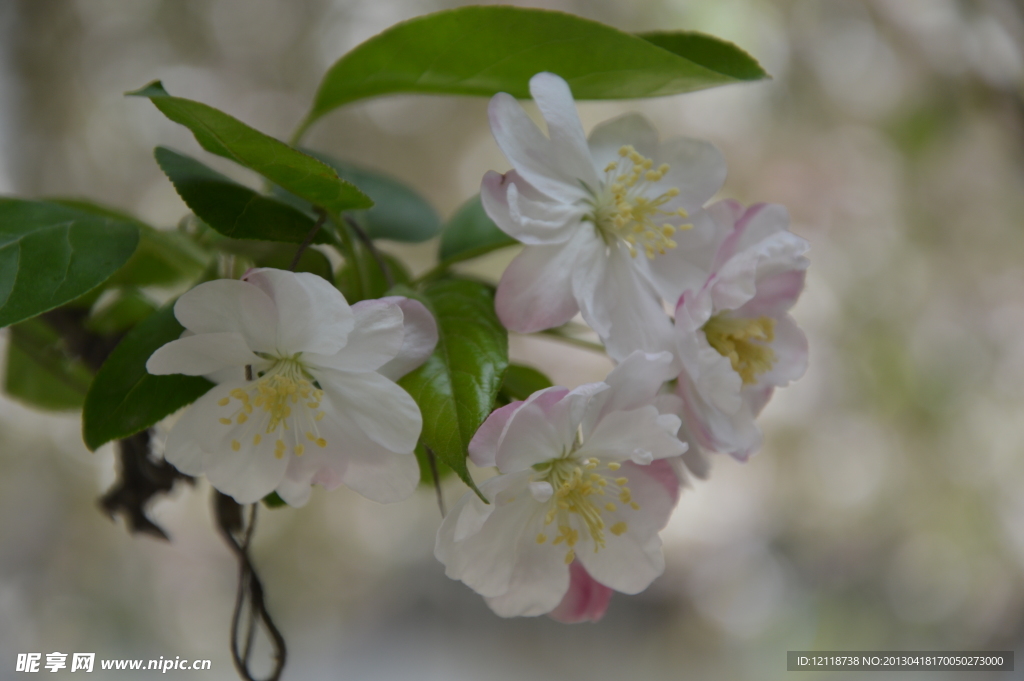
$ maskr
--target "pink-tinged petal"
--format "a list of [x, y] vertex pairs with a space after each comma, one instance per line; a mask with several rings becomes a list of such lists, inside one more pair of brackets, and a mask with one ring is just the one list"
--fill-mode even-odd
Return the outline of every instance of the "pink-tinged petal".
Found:
[[646, 117], [637, 113], [628, 113], [599, 124], [592, 130], [588, 138], [588, 144], [596, 172], [602, 174], [609, 163], [622, 161], [618, 151], [625, 145], [631, 145], [641, 154], [646, 157], [653, 157], [656, 152], [658, 143], [658, 133]]
[[741, 307], [755, 297], [759, 280], [770, 278], [778, 274], [807, 267], [808, 262], [804, 254], [809, 246], [805, 240], [788, 232], [777, 232], [735, 254], [718, 269], [710, 288], [716, 310], [733, 310]]
[[303, 354], [303, 364], [359, 373], [376, 370], [397, 356], [403, 344], [403, 311], [394, 301], [386, 299], [376, 300], [364, 300], [351, 307], [354, 318], [354, 326], [344, 347], [331, 356], [308, 352]]
[[775, 355], [774, 361], [770, 370], [758, 376], [758, 384], [782, 387], [798, 379], [805, 373], [808, 363], [808, 344], [806, 336], [788, 314], [774, 320], [774, 339], [770, 345]]
[[619, 534], [605, 532], [605, 546], [597, 551], [584, 547], [576, 550], [576, 557], [595, 580], [617, 591], [634, 594], [644, 590], [664, 569], [664, 559], [658, 533], [665, 525], [675, 505], [678, 494], [678, 484], [668, 486], [666, 482], [672, 473], [668, 463], [656, 462], [644, 467], [626, 461], [617, 473], [628, 480], [627, 485], [640, 508], [635, 510], [627, 504], [619, 504], [616, 510], [602, 514], [605, 526], [610, 528], [624, 522], [624, 531]]
[[[653, 287], [634, 270], [633, 259], [622, 249], [615, 249], [608, 257], [604, 275], [591, 290], [583, 291], [574, 283], [574, 289], [585, 320], [601, 335], [609, 355], [614, 359], [621, 360], [637, 349], [654, 353], [670, 349], [674, 345], [672, 325]], [[602, 333], [599, 329], [607, 319], [607, 331]]]
[[599, 179], [592, 162], [587, 142], [570, 89], [566, 81], [553, 73], [541, 72], [532, 77], [529, 84], [531, 94], [547, 124], [548, 132], [556, 159], [564, 176], [576, 178], [592, 188], [597, 188]]
[[404, 334], [400, 351], [394, 358], [378, 369], [379, 374], [395, 381], [422, 365], [434, 351], [438, 340], [438, 333], [436, 321], [433, 316], [421, 302], [408, 298], [396, 296], [380, 299], [395, 303], [402, 309]]
[[573, 417], [582, 417], [582, 411], [591, 395], [591, 386], [585, 386], [571, 393], [560, 387], [553, 387], [535, 393], [510, 415], [499, 438], [495, 455], [495, 463], [501, 472], [507, 473], [529, 469], [533, 465], [558, 457], [570, 447], [575, 437], [578, 420], [574, 422]]
[[598, 622], [604, 615], [610, 602], [613, 591], [607, 587], [593, 579], [579, 561], [574, 561], [570, 566], [570, 581], [568, 590], [557, 607], [548, 614], [553, 620], [566, 624], [585, 622]]
[[276, 344], [277, 313], [272, 299], [257, 287], [243, 281], [220, 279], [200, 284], [184, 294], [176, 301], [174, 309], [175, 316], [186, 329], [197, 334], [233, 332], [243, 335], [250, 349], [257, 352], [274, 352]]
[[[410, 453], [414, 449], [422, 427], [422, 418], [418, 407], [410, 395], [395, 383], [375, 372], [354, 373], [325, 369], [315, 369], [312, 373], [334, 406], [336, 412], [344, 414], [357, 426], [358, 430], [374, 442], [393, 452]], [[333, 418], [336, 414], [329, 414], [327, 418]]]
[[278, 321], [276, 343], [276, 353], [283, 355], [291, 355], [301, 351], [327, 355], [334, 354], [345, 345], [346, 340], [354, 325], [354, 315], [343, 295], [332, 285], [321, 277], [310, 273], [297, 273], [269, 268], [251, 270], [245, 277], [245, 281], [257, 286], [273, 300], [277, 310]]
[[670, 205], [670, 209], [679, 205], [692, 212], [704, 205], [723, 185], [726, 175], [726, 165], [724, 157], [714, 145], [706, 141], [688, 138], [675, 138], [662, 143], [654, 160], [655, 167], [666, 162], [671, 167], [660, 183], [668, 187], [677, 187], [680, 191], [678, 198]]
[[781, 232], [787, 232], [790, 224], [790, 219], [788, 211], [784, 206], [776, 204], [755, 204], [750, 206], [741, 218], [737, 221], [735, 231], [738, 238], [734, 243], [735, 252], [747, 249], [772, 236]]
[[515, 401], [493, 411], [487, 418], [474, 435], [468, 447], [469, 457], [474, 464], [480, 467], [488, 467], [495, 466], [498, 443], [508, 421], [516, 410], [522, 405], [524, 401]]
[[756, 292], [754, 298], [737, 310], [737, 315], [745, 317], [758, 317], [762, 316], [777, 317], [789, 310], [795, 303], [804, 287], [806, 271], [801, 269], [782, 272], [763, 278], [759, 278], [756, 284]]
[[531, 333], [561, 325], [569, 321], [579, 310], [572, 292], [571, 277], [578, 250], [579, 236], [566, 244], [549, 246], [527, 246], [507, 267], [498, 286], [495, 302], [495, 309], [503, 325], [510, 330], [521, 333]]
[[492, 98], [488, 108], [491, 130], [497, 143], [513, 167], [530, 185], [559, 203], [572, 204], [587, 197], [586, 192], [574, 175], [564, 173], [555, 153], [552, 143], [537, 127], [514, 98], [505, 93], [499, 93]]
[[685, 414], [683, 420], [689, 432], [699, 446], [711, 451], [729, 454], [741, 461], [745, 461], [754, 453], [759, 450], [762, 442], [762, 435], [755, 422], [749, 403], [741, 398], [739, 407], [735, 412], [727, 413], [705, 402], [687, 379], [680, 378], [678, 392], [683, 401]]
[[147, 361], [146, 369], [152, 375], [181, 374], [197, 376], [212, 374], [228, 367], [241, 367], [254, 364], [263, 364], [264, 360], [251, 351], [242, 335], [236, 332], [225, 332], [221, 333], [206, 333], [184, 337], [166, 344], [156, 350]]
[[686, 446], [674, 436], [679, 427], [679, 418], [673, 415], [660, 415], [652, 404], [632, 411], [614, 411], [608, 414], [597, 423], [578, 451], [581, 458], [596, 458], [603, 461], [619, 462], [635, 458], [648, 461], [677, 456], [685, 452]]

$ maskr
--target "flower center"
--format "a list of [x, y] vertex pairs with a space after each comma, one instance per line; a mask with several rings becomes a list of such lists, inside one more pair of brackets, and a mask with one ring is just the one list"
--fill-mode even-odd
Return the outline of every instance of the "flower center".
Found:
[[[242, 388], [232, 390], [229, 397], [221, 398], [218, 406], [233, 408], [231, 416], [219, 418], [221, 424], [235, 428], [241, 426], [231, 444], [233, 451], [241, 450], [241, 442], [251, 438], [252, 446], [258, 446], [265, 436], [276, 437], [275, 456], [281, 459], [289, 449], [297, 456], [301, 456], [308, 441], [322, 448], [327, 447], [327, 440], [320, 435], [318, 424], [326, 414], [318, 408], [324, 392], [312, 383], [299, 361], [294, 358], [282, 358], [255, 381]], [[233, 400], [238, 402], [232, 407]]]
[[744, 318], [719, 314], [711, 317], [705, 324], [703, 329], [709, 344], [723, 356], [729, 359], [733, 368], [741, 377], [744, 384], [754, 384], [758, 375], [771, 369], [776, 357], [774, 351], [767, 344], [774, 339], [774, 319], [764, 316], [756, 318]]
[[664, 222], [664, 218], [685, 218], [689, 216], [682, 207], [668, 212], [660, 208], [681, 193], [678, 188], [673, 187], [653, 198], [648, 198], [653, 184], [661, 180], [670, 169], [669, 164], [663, 164], [654, 170], [652, 160], [641, 155], [630, 144], [619, 149], [620, 161], [610, 163], [606, 166], [602, 190], [593, 203], [594, 211], [589, 218], [595, 225], [609, 244], [619, 239], [626, 245], [632, 257], [636, 257], [638, 249], [642, 249], [649, 260], [678, 246], [671, 237], [680, 229], [684, 230], [692, 228], [692, 223], [677, 226]]
[[[637, 511], [640, 507], [632, 498], [627, 477], [611, 477], [622, 465], [613, 461], [602, 467], [597, 459], [579, 459], [570, 455], [540, 465], [538, 469], [543, 475], [538, 480], [551, 484], [554, 493], [548, 502], [548, 508], [544, 521], [545, 526], [552, 525], [558, 530], [552, 541], [553, 546], [564, 542], [568, 549], [565, 558], [565, 564], [571, 563], [575, 556], [574, 548], [580, 538], [581, 530], [593, 540], [595, 553], [605, 545], [603, 510], [612, 513], [618, 509], [613, 499]], [[619, 521], [607, 529], [617, 537], [627, 531], [628, 527], [626, 521]], [[536, 538], [537, 544], [544, 544], [549, 538], [543, 531]]]

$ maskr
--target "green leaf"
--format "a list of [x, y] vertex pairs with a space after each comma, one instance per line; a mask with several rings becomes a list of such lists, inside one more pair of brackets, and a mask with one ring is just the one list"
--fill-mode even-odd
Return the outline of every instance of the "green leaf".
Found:
[[449, 466], [475, 491], [480, 494], [469, 474], [466, 462], [468, 443], [491, 411], [508, 363], [508, 337], [494, 310], [493, 291], [489, 286], [466, 280], [448, 279], [428, 285], [421, 296], [407, 289], [395, 290], [397, 294], [415, 297], [428, 307], [437, 321], [439, 338], [436, 350], [426, 363], [400, 380], [399, 384], [410, 393], [420, 407], [423, 417], [422, 443], [433, 450], [441, 462]]
[[422, 242], [435, 236], [440, 229], [440, 218], [431, 205], [410, 187], [385, 173], [367, 170], [346, 162], [315, 152], [303, 150], [335, 169], [340, 177], [356, 185], [374, 201], [374, 207], [364, 211], [353, 211], [353, 215], [372, 239], [388, 239], [405, 242]]
[[182, 232], [157, 230], [143, 224], [140, 228], [140, 236], [138, 248], [125, 265], [113, 275], [107, 283], [111, 285], [150, 286], [170, 286], [185, 282], [193, 282], [204, 272], [211, 259], [211, 255]]
[[83, 435], [86, 445], [92, 450], [112, 440], [125, 438], [154, 424], [161, 419], [196, 400], [214, 385], [202, 377], [178, 375], [155, 376], [148, 373], [145, 368], [146, 361], [155, 350], [180, 336], [184, 329], [173, 316], [173, 302], [152, 315], [132, 329], [114, 350], [96, 375], [85, 401], [83, 415]]
[[127, 213], [83, 199], [57, 197], [47, 199], [48, 201], [98, 215], [136, 224], [140, 235], [138, 247], [126, 264], [106, 281], [107, 285], [154, 286], [166, 286], [192, 281], [201, 275], [209, 263], [211, 255], [185, 233], [175, 230], [158, 230]]
[[655, 45], [706, 68], [742, 81], [753, 81], [767, 78], [768, 75], [755, 59], [733, 43], [709, 35], [691, 31], [658, 31], [638, 33], [637, 36]]
[[92, 311], [90, 316], [86, 321], [85, 325], [88, 330], [101, 335], [112, 336], [126, 331], [148, 317], [156, 311], [157, 307], [152, 300], [133, 287], [127, 287], [116, 289], [107, 289], [104, 297]]
[[335, 214], [352, 209], [370, 208], [374, 203], [356, 187], [338, 177], [335, 171], [321, 162], [275, 139], [256, 130], [227, 114], [207, 105], [190, 100], [170, 96], [158, 80], [127, 95], [147, 97], [170, 119], [189, 128], [205, 150], [229, 159], [255, 171], [272, 182], [300, 197]]
[[520, 98], [529, 97], [528, 80], [540, 71], [554, 72], [566, 79], [577, 99], [615, 99], [660, 96], [767, 77], [755, 61], [732, 44], [711, 37], [686, 32], [678, 41], [673, 34], [657, 33], [638, 37], [581, 17], [553, 11], [502, 6], [476, 6], [438, 12], [397, 24], [353, 49], [330, 68], [320, 85], [313, 106], [300, 129], [299, 134], [321, 116], [343, 104], [368, 97], [392, 93], [430, 93], [489, 96], [502, 91]]
[[14, 199], [0, 199], [0, 328], [33, 317], [79, 297], [103, 283], [129, 259], [138, 244], [139, 230], [135, 223], [51, 202]]
[[50, 326], [40, 320], [32, 319], [10, 327], [9, 341], [4, 389], [7, 394], [31, 406], [46, 410], [75, 410], [81, 408], [92, 379], [92, 372], [81, 362], [68, 355], [61, 338]]
[[[155, 151], [156, 160], [188, 207], [202, 220], [219, 233], [230, 238], [302, 243], [316, 222], [313, 218], [291, 206], [237, 183], [196, 160], [165, 147], [157, 147]], [[326, 243], [330, 240], [322, 228], [314, 239], [314, 243]]]
[[524, 400], [537, 391], [552, 387], [553, 383], [546, 375], [536, 369], [524, 365], [510, 364], [504, 377], [501, 389], [502, 395], [507, 396], [509, 401]]
[[[391, 288], [379, 264], [364, 245], [357, 243], [355, 247], [357, 262], [346, 262], [336, 276], [336, 285], [350, 304], [363, 300], [380, 298], [387, 295]], [[410, 274], [401, 261], [387, 253], [381, 255], [390, 272], [394, 285], [408, 285], [412, 279]]]
[[476, 195], [461, 206], [443, 228], [439, 251], [439, 259], [443, 261], [462, 255], [471, 255], [477, 252], [484, 253], [504, 246], [513, 245], [517, 242], [498, 228], [496, 224], [488, 217], [482, 206], [480, 196]]
[[267, 508], [278, 508], [288, 505], [275, 491], [265, 496], [262, 500], [264, 504]]

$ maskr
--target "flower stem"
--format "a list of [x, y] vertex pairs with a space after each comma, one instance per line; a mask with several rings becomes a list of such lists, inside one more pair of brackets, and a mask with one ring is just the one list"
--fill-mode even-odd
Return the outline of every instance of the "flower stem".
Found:
[[294, 272], [300, 260], [302, 255], [310, 245], [326, 219], [326, 213], [323, 208], [316, 207], [316, 211], [318, 215], [317, 219], [313, 227], [297, 250], [290, 264], [289, 270]]
[[368, 250], [376, 261], [386, 281], [388, 289], [391, 289], [395, 283], [390, 269], [382, 255], [371, 239], [354, 218], [349, 215], [344, 215], [344, 219], [346, 223]]

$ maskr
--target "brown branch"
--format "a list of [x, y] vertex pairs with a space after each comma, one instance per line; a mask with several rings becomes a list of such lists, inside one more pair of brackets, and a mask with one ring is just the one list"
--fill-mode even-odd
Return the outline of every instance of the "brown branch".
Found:
[[[258, 504], [251, 504], [248, 523], [243, 523], [241, 506], [230, 497], [214, 490], [215, 515], [218, 527], [224, 539], [239, 560], [239, 582], [231, 625], [231, 647], [232, 659], [239, 674], [247, 681], [257, 681], [250, 670], [250, 657], [258, 623], [262, 624], [272, 643], [274, 668], [265, 681], [279, 681], [287, 658], [287, 650], [285, 641], [266, 608], [263, 586], [249, 555], [249, 548], [254, 532], [257, 508]], [[248, 601], [248, 614], [243, 646], [240, 651], [240, 627], [243, 609]]]

